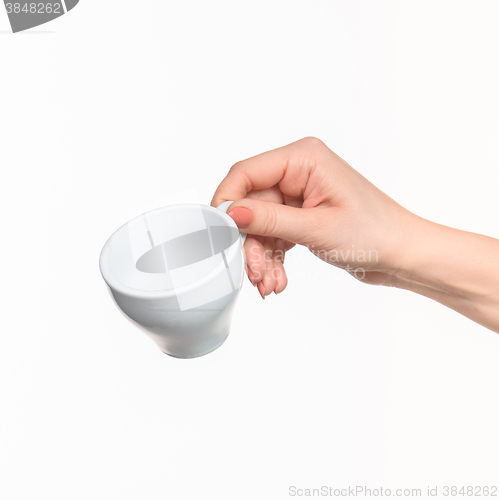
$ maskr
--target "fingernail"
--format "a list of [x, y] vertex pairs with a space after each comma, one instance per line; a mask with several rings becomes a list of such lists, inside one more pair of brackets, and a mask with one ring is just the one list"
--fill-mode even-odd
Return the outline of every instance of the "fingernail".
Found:
[[248, 209], [243, 207], [237, 207], [232, 209], [228, 214], [234, 221], [239, 228], [244, 228], [248, 227], [251, 223], [253, 218], [252, 212]]
[[264, 294], [265, 290], [263, 285], [262, 282], [259, 282], [258, 285], [258, 289], [262, 297], [262, 299], [266, 300], [265, 299], [265, 295]]

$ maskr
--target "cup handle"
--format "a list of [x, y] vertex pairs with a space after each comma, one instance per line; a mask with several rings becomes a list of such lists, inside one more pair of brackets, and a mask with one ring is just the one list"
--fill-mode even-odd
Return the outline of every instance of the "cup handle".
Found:
[[[234, 201], [226, 201], [215, 207], [225, 213], [227, 213], [228, 208], [233, 202]], [[247, 235], [245, 233], [241, 233], [240, 231], [241, 243], [243, 246], [245, 241]]]

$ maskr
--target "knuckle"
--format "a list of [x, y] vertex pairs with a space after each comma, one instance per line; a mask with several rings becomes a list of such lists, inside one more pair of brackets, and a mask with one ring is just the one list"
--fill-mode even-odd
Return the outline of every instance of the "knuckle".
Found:
[[230, 167], [229, 172], [235, 173], [233, 172], [239, 172], [243, 167], [243, 161], [238, 161]]
[[303, 139], [303, 141], [306, 145], [312, 149], [319, 149], [325, 146], [324, 142], [320, 139], [314, 136], [308, 136]]
[[264, 230], [266, 235], [275, 235], [278, 225], [277, 216], [277, 212], [275, 208], [269, 203], [267, 216], [265, 217]]
[[253, 189], [251, 178], [248, 171], [247, 164], [244, 160], [235, 163], [229, 170], [228, 176], [231, 175], [235, 179], [240, 179], [243, 183], [247, 194], [249, 192]]

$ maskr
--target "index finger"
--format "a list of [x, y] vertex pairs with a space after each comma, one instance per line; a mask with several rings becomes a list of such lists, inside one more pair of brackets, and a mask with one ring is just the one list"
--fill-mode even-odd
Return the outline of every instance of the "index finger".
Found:
[[255, 156], [237, 163], [233, 166], [214, 194], [211, 205], [215, 207], [225, 201], [236, 201], [245, 197], [250, 191], [266, 189], [278, 184], [283, 193], [294, 197], [302, 196], [305, 189], [310, 172], [317, 162], [315, 154], [318, 146], [325, 147], [321, 140], [314, 138], [305, 138], [287, 145]]

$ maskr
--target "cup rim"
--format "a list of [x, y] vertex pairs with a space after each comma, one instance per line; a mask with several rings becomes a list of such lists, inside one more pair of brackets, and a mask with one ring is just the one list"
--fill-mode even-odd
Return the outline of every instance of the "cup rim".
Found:
[[[145, 212], [129, 220], [112, 233], [105, 243], [101, 251], [99, 259], [99, 266], [102, 277], [111, 290], [132, 298], [145, 299], [170, 298], [177, 295], [191, 292], [220, 272], [225, 269], [225, 265], [223, 261], [217, 265], [205, 275], [199, 279], [180, 287], [175, 287], [165, 290], [142, 290], [130, 287], [122, 283], [114, 277], [109, 268], [108, 261], [112, 241], [123, 231], [127, 228], [128, 224], [133, 222], [144, 216], [153, 214], [164, 211], [177, 210], [186, 207], [200, 206], [204, 210], [208, 209], [218, 216], [229, 227], [239, 230], [233, 219], [221, 210], [209, 205], [190, 203], [169, 205]], [[229, 249], [230, 251], [227, 257], [232, 258], [234, 252], [237, 252], [239, 247], [234, 244]]]

